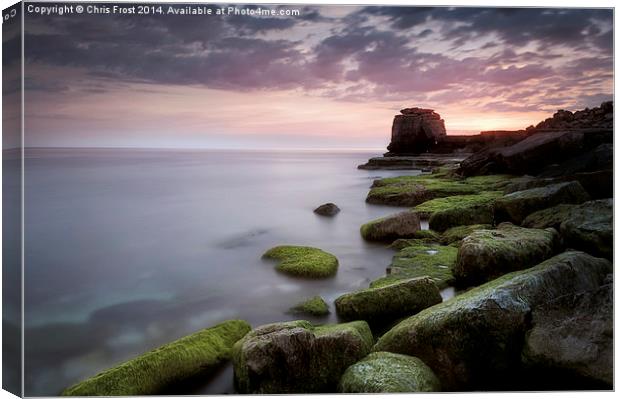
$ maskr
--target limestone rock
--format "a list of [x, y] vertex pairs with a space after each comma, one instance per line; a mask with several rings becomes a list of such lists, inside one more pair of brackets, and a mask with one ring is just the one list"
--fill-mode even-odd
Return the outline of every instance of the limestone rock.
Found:
[[307, 321], [292, 321], [261, 326], [252, 331], [233, 346], [233, 359], [235, 386], [239, 393], [262, 394], [282, 394], [335, 392], [341, 376], [348, 367], [363, 358], [368, 354], [373, 342], [372, 334], [366, 322], [358, 321], [350, 323], [315, 327]]
[[502, 223], [494, 230], [477, 230], [463, 240], [458, 252], [456, 265], [452, 268], [457, 284], [465, 286], [478, 284], [491, 280], [509, 272], [529, 268], [553, 256], [559, 249], [559, 235], [555, 229], [529, 229], [515, 226], [508, 223]]
[[388, 147], [388, 151], [395, 153], [421, 153], [426, 152], [434, 147], [442, 137], [446, 136], [446, 131], [444, 122], [440, 115], [429, 109], [413, 108], [408, 108], [401, 111], [401, 115], [396, 115], [393, 122], [391, 142]]
[[527, 332], [523, 353], [524, 365], [540, 370], [564, 371], [565, 378], [581, 377], [584, 381], [590, 380], [602, 384], [601, 388], [608, 389], [613, 388], [613, 284], [606, 284], [596, 290], [575, 294], [569, 294], [535, 308], [532, 313], [533, 328]]
[[512, 193], [499, 198], [495, 202], [495, 221], [498, 222], [508, 221], [517, 224], [521, 224], [524, 219], [531, 213], [560, 204], [580, 204], [589, 200], [590, 198], [579, 182], [573, 181], [550, 185]]
[[334, 216], [341, 211], [340, 210], [340, 209], [336, 204], [332, 203], [328, 203], [321, 205], [314, 210], [314, 214], [315, 213], [322, 216]]
[[436, 392], [442, 390], [439, 381], [431, 369], [419, 359], [411, 356], [386, 352], [375, 352], [348, 368], [342, 377], [339, 386], [340, 393], [403, 393], [426, 392]]
[[527, 390], [527, 380], [520, 379], [517, 372], [521, 367], [521, 356], [526, 332], [529, 328], [530, 311], [535, 307], [564, 295], [597, 289], [613, 269], [611, 262], [581, 252], [571, 251], [556, 256], [532, 268], [508, 274], [430, 308], [402, 321], [379, 339], [372, 351], [386, 351], [418, 357], [436, 373], [445, 391], [501, 389], [506, 390]]
[[412, 238], [420, 228], [420, 219], [417, 213], [410, 211], [405, 211], [393, 215], [366, 223], [360, 229], [361, 234], [364, 239], [371, 241], [392, 241], [399, 238]]
[[413, 315], [426, 308], [441, 302], [442, 298], [437, 287], [430, 278], [420, 277], [401, 281], [375, 288], [365, 289], [343, 295], [336, 299], [335, 304], [338, 315], [344, 320], [364, 320], [372, 324], [389, 322], [402, 317]]

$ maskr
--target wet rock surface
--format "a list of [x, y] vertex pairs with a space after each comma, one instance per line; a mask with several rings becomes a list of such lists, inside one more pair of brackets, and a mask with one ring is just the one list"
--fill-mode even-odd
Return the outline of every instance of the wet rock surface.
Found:
[[366, 322], [360, 321], [342, 324], [315, 326], [306, 321], [292, 321], [261, 326], [250, 332], [233, 346], [233, 359], [235, 386], [239, 393], [262, 394], [282, 394], [335, 392], [340, 378], [347, 368], [367, 355], [373, 343], [372, 334]]
[[420, 219], [417, 213], [410, 211], [406, 211], [400, 213], [366, 223], [360, 229], [360, 233], [365, 240], [374, 241], [392, 241], [399, 238], [409, 238], [414, 236], [416, 232], [420, 230]]
[[430, 368], [419, 359], [411, 356], [384, 352], [375, 352], [348, 368], [342, 378], [339, 385], [339, 392], [344, 393], [403, 393], [426, 392], [437, 392], [441, 390], [439, 380]]
[[315, 213], [322, 216], [330, 216], [328, 217], [334, 216], [340, 212], [340, 209], [336, 204], [332, 203], [327, 203], [322, 205], [321, 205], [314, 210], [314, 214]]
[[549, 259], [532, 268], [511, 273], [473, 289], [450, 300], [426, 309], [416, 315], [402, 321], [379, 339], [373, 350], [406, 354], [420, 358], [437, 374], [444, 390], [452, 391], [497, 389], [520, 390], [527, 389], [528, 381], [519, 378], [519, 370], [523, 367], [521, 357], [526, 333], [530, 328], [530, 313], [532, 309], [563, 296], [598, 289], [612, 269], [612, 262], [577, 251], [569, 251]]

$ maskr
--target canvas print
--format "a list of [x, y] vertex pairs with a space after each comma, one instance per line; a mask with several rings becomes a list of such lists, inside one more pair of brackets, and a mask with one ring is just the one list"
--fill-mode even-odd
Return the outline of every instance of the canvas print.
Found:
[[3, 388], [19, 396], [89, 396], [613, 390], [613, 8], [578, 7], [391, 6], [387, 5], [95, 2], [22, 2], [6, 8], [3, 14]]

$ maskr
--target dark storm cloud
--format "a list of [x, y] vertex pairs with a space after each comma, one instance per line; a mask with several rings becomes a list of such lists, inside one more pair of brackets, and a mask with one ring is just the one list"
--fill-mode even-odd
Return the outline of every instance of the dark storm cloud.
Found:
[[412, 28], [428, 22], [446, 23], [442, 31], [444, 39], [449, 39], [460, 45], [484, 35], [495, 34], [507, 45], [524, 45], [534, 40], [545, 44], [581, 45], [585, 40], [591, 42], [603, 49], [608, 48], [611, 36], [609, 33], [602, 33], [599, 24], [605, 22], [612, 25], [612, 12], [608, 9], [549, 9], [527, 8], [422, 8], [385, 7], [368, 7], [359, 12], [363, 14], [383, 16], [388, 18], [394, 28], [402, 30]]
[[[552, 87], [565, 88], [567, 84], [602, 84], [611, 72], [612, 14], [610, 10], [574, 10], [562, 9], [367, 7], [339, 18], [321, 12], [321, 7], [303, 7], [301, 17], [261, 17], [233, 16], [208, 18], [204, 16], [100, 16], [84, 14], [67, 17], [27, 16], [27, 61], [33, 65], [80, 68], [93, 79], [100, 81], [153, 83], [179, 85], [197, 85], [234, 91], [288, 89], [310, 90], [327, 87], [322, 94], [333, 97], [350, 99], [361, 95], [376, 99], [392, 99], [396, 96], [415, 97], [449, 89], [453, 95], [446, 100], [504, 93], [518, 85], [537, 79]], [[48, 84], [31, 77], [29, 89], [42, 91], [66, 90], [69, 83]], [[588, 57], [575, 59], [567, 48], [590, 53]], [[103, 91], [106, 85], [92, 85], [88, 90]], [[513, 109], [531, 109], [527, 106], [504, 106]], [[563, 78], [549, 80], [559, 73]]]

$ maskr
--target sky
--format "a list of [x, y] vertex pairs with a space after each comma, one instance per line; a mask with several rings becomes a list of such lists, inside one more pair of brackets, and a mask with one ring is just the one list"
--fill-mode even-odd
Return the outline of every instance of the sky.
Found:
[[464, 8], [369, 6], [259, 6], [265, 8], [301, 10], [299, 16], [198, 15], [79, 15], [47, 16], [25, 13], [25, 54], [26, 146], [265, 148], [384, 148], [389, 142], [392, 119], [403, 107], [434, 108], [445, 120], [448, 134], [471, 134], [482, 130], [521, 129], [545, 119], [559, 109], [575, 110], [595, 106], [613, 97], [613, 17], [610, 9], [512, 8]]

